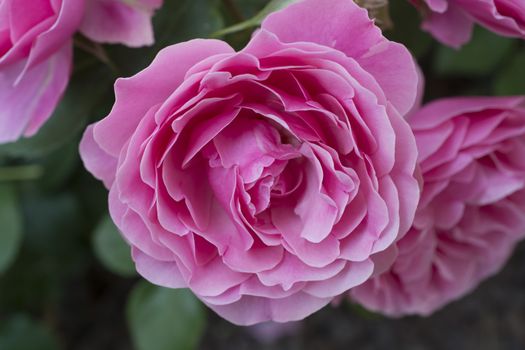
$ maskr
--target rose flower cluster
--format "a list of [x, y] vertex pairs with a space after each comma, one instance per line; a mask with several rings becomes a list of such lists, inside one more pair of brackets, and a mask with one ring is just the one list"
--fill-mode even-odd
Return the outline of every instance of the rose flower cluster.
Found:
[[[237, 52], [224, 41], [200, 38], [163, 48], [149, 66], [134, 76], [115, 81], [115, 104], [107, 117], [87, 127], [79, 148], [85, 167], [109, 189], [109, 208], [112, 219], [131, 248], [137, 271], [151, 283], [170, 288], [188, 288], [205, 304], [232, 323], [248, 325], [271, 320], [281, 322], [300, 320], [342, 296], [386, 315], [428, 314], [471, 291], [482, 280], [499, 271], [525, 232], [525, 97], [484, 97], [450, 98], [419, 106], [424, 83], [414, 58], [403, 45], [387, 40], [365, 11], [351, 0], [300, 0], [268, 16], [245, 47]], [[39, 0], [27, 11], [27, 1], [0, 0], [0, 91], [9, 91], [0, 95], [0, 142], [33, 134], [50, 115], [66, 85], [70, 69], [72, 34], [77, 30], [97, 42], [123, 42], [134, 47], [152, 42], [149, 18], [161, 1], [145, 1], [134, 8], [126, 2], [101, 0]], [[468, 40], [474, 22], [507, 36], [525, 37], [525, 0], [427, 0], [411, 2], [425, 15], [423, 27], [444, 43], [457, 47]], [[120, 20], [108, 26], [103, 16], [109, 6], [128, 6]], [[7, 20], [23, 10], [32, 14], [23, 21]]]

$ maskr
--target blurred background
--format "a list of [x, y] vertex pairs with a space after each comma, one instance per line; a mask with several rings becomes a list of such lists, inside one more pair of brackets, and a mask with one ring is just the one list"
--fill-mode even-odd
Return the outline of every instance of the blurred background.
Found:
[[[293, 349], [525, 349], [525, 243], [518, 247], [513, 257], [501, 273], [485, 282], [469, 295], [427, 318], [414, 317], [391, 319], [370, 313], [345, 300], [337, 307], [330, 306], [301, 322], [287, 325], [250, 327], [237, 327], [221, 319], [206, 308], [187, 291], [162, 289], [149, 284], [137, 276], [130, 259], [129, 250], [107, 216], [107, 193], [104, 187], [83, 169], [77, 150], [82, 132], [86, 125], [105, 116], [113, 103], [112, 84], [117, 77], [131, 75], [146, 67], [161, 47], [196, 37], [220, 36], [236, 48], [243, 48], [258, 21], [249, 21], [268, 4], [267, 0], [167, 0], [155, 16], [156, 45], [138, 50], [116, 45], [98, 45], [76, 36], [75, 68], [67, 93], [52, 119], [37, 136], [0, 147], [0, 350], [95, 350]], [[525, 94], [525, 44], [521, 41], [499, 37], [478, 27], [472, 41], [458, 51], [442, 46], [419, 29], [420, 19], [418, 12], [405, 0], [392, 0], [390, 6], [392, 28], [385, 31], [385, 35], [406, 45], [418, 60], [426, 77], [425, 100], [454, 95], [502, 95]], [[224, 36], [216, 31], [244, 22], [240, 29]]]

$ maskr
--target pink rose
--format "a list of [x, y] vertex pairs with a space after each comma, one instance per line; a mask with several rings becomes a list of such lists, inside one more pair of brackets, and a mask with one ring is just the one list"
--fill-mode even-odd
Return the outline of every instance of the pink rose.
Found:
[[0, 143], [14, 141], [22, 135], [32, 136], [50, 116], [64, 91], [68, 83], [72, 60], [72, 36], [82, 20], [84, 0], [0, 0]]
[[[22, 136], [32, 136], [49, 119], [65, 90], [70, 76], [73, 50], [72, 37], [81, 24], [85, 34], [96, 41], [113, 43], [118, 42], [132, 46], [151, 44], [153, 40], [150, 19], [154, 8], [160, 6], [162, 0], [143, 0], [139, 1], [109, 0], [0, 0], [0, 143], [15, 141]], [[86, 14], [84, 8], [85, 2], [87, 9]]]
[[469, 41], [471, 36], [474, 23], [477, 23], [495, 32], [505, 36], [525, 38], [525, 0], [410, 0], [420, 7], [424, 7], [424, 11], [426, 18], [423, 24], [423, 28], [428, 31], [439, 40], [445, 44], [455, 47], [459, 47]]
[[80, 29], [82, 33], [93, 41], [105, 43], [121, 43], [131, 47], [135, 47], [147, 45], [152, 45], [154, 42], [153, 30], [151, 20], [154, 10], [161, 6], [163, 0], [88, 0], [86, 7], [86, 13]]
[[393, 316], [408, 314], [426, 315], [469, 292], [482, 280], [498, 271], [508, 258], [516, 242], [524, 237], [525, 229], [525, 97], [504, 98], [464, 98], [448, 99], [429, 104], [411, 117], [410, 123], [415, 134], [424, 184], [421, 200], [413, 226], [408, 233], [397, 243], [398, 255], [392, 268], [353, 290], [351, 294], [353, 298], [368, 308]]
[[109, 202], [112, 217], [131, 247], [138, 272], [151, 282], [171, 288], [189, 287], [202, 301], [231, 322], [247, 325], [270, 320], [282, 322], [301, 319], [329, 303], [335, 297], [369, 278], [383, 251], [411, 226], [420, 191], [414, 173], [417, 152], [412, 133], [401, 115], [410, 110], [416, 98], [418, 77], [413, 60], [404, 46], [386, 40], [361, 8], [349, 0], [305, 0], [269, 16], [247, 46], [239, 52], [218, 40], [194, 40], [164, 48], [148, 68], [130, 78], [116, 80], [116, 102], [109, 116], [87, 129], [79, 149], [86, 167], [110, 189]]

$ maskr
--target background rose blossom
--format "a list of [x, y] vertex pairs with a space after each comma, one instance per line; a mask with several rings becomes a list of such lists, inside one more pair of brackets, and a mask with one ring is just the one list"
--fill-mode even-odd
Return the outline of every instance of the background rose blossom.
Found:
[[22, 134], [32, 136], [50, 116], [67, 85], [72, 63], [72, 36], [82, 20], [84, 0], [63, 0], [59, 1], [43, 0], [28, 1], [12, 0], [0, 0], [0, 107], [0, 143], [17, 140]]
[[87, 0], [86, 11], [80, 30], [87, 37], [94, 41], [104, 43], [120, 43], [131, 47], [135, 47], [153, 44], [154, 40], [151, 18], [155, 9], [159, 8], [162, 4], [162, 0]]
[[487, 97], [446, 99], [429, 104], [410, 118], [410, 124], [415, 134], [418, 147], [424, 187], [414, 224], [409, 233], [397, 242], [398, 255], [393, 266], [388, 271], [353, 290], [351, 296], [368, 308], [394, 316], [409, 314], [428, 314], [470, 291], [482, 280], [500, 270], [508, 258], [517, 241], [525, 237], [525, 157], [525, 97], [493, 98]]
[[411, 132], [401, 115], [412, 109], [419, 79], [412, 58], [403, 46], [387, 41], [368, 18], [367, 12], [348, 0], [306, 0], [268, 17], [245, 49], [235, 53], [224, 41], [196, 40], [164, 48], [149, 67], [133, 77], [116, 81], [116, 102], [109, 116], [87, 129], [80, 149], [86, 167], [110, 188], [110, 213], [132, 248], [137, 270], [151, 282], [172, 288], [189, 287], [203, 301], [226, 319], [239, 324], [251, 324], [268, 320], [281, 322], [300, 319], [326, 305], [336, 296], [368, 279], [375, 265], [388, 264], [390, 255], [382, 253], [410, 226], [420, 192], [414, 176], [416, 149]]
[[525, 0], [411, 0], [421, 8], [426, 18], [423, 24], [423, 28], [428, 31], [443, 43], [454, 47], [458, 47], [468, 42], [472, 34], [472, 29], [475, 22], [501, 35], [514, 37], [525, 38]]
[[0, 0], [0, 143], [14, 141], [23, 136], [33, 136], [51, 115], [67, 86], [73, 62], [73, 52], [72, 37], [80, 25], [83, 33], [95, 41], [127, 44], [131, 46], [148, 45], [154, 43], [150, 20], [154, 9], [160, 6], [161, 0], [125, 3], [119, 0], [30, 0]]

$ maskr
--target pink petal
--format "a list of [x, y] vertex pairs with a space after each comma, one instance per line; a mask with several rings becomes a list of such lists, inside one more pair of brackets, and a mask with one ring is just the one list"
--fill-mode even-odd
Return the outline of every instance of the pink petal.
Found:
[[467, 14], [482, 25], [495, 32], [507, 36], [525, 38], [525, 3], [521, 0], [460, 0], [456, 0], [458, 4], [463, 10]]
[[114, 180], [117, 167], [117, 159], [104, 152], [95, 141], [93, 135], [93, 125], [90, 125], [85, 131], [79, 147], [80, 154], [85, 167], [89, 171], [98, 179], [104, 182], [105, 188], [110, 188]]
[[63, 0], [56, 21], [50, 29], [42, 33], [36, 37], [32, 45], [28, 60], [25, 69], [29, 69], [34, 66], [39, 64], [57, 52], [62, 51], [64, 46], [68, 46], [74, 33], [77, 29], [83, 16], [84, 0]]
[[262, 284], [266, 286], [281, 286], [285, 290], [291, 289], [294, 285], [312, 281], [322, 281], [333, 277], [340, 273], [345, 268], [345, 262], [342, 260], [337, 260], [327, 266], [320, 268], [312, 267], [299, 260], [297, 256], [291, 254], [286, 252], [282, 260], [276, 267], [271, 270], [259, 272], [257, 275]]
[[307, 286], [302, 290], [311, 295], [320, 298], [334, 297], [359, 285], [366, 281], [372, 274], [375, 265], [369, 260], [366, 261], [360, 262], [347, 263], [347, 265], [338, 275], [326, 280], [313, 282], [309, 282]]
[[422, 28], [430, 33], [440, 41], [452, 47], [458, 48], [469, 41], [472, 35], [473, 25], [473, 20], [463, 11], [452, 3], [450, 3], [446, 12], [441, 13], [437, 12], [432, 12], [428, 15], [423, 23]]
[[90, 0], [87, 5], [86, 12], [80, 30], [87, 37], [94, 41], [104, 43], [120, 43], [132, 47], [138, 47], [154, 44], [153, 30], [151, 20], [154, 10], [160, 6], [162, 1], [147, 1], [141, 0], [137, 1], [113, 0]]
[[[502, 110], [515, 108], [525, 103], [525, 97], [521, 96], [516, 96], [512, 97], [470, 97], [466, 98], [462, 97], [442, 99], [428, 104], [422, 108], [410, 118], [409, 123], [411, 127], [417, 130], [432, 128], [441, 123], [455, 116], [467, 113], [471, 113], [494, 109]], [[436, 117], [430, 118], [425, 117], [427, 113]]]
[[385, 92], [388, 98], [401, 114], [408, 112], [414, 104], [417, 94], [418, 77], [414, 62], [409, 52], [404, 46], [389, 41], [382, 36], [381, 32], [368, 17], [367, 11], [357, 5], [353, 1], [343, 0], [305, 0], [291, 5], [283, 10], [274, 13], [267, 17], [262, 24], [262, 28], [274, 33], [284, 42], [312, 42], [334, 48], [357, 60], [366, 71], [373, 75]]
[[107, 117], [96, 124], [94, 128], [94, 136], [102, 149], [112, 156], [118, 157], [121, 149], [130, 137], [144, 115], [153, 106], [163, 102], [181, 85], [188, 69], [201, 60], [207, 57], [224, 53], [233, 53], [233, 49], [222, 41], [197, 39], [190, 41], [170, 46], [160, 51], [150, 66], [132, 77], [118, 79], [115, 84], [116, 102], [111, 112]]
[[0, 114], [0, 143], [14, 141], [23, 135], [32, 136], [51, 116], [54, 110], [66, 88], [69, 78], [72, 56], [72, 46], [68, 42], [61, 50], [44, 62], [26, 71], [23, 75], [19, 75], [20, 71], [16, 66], [0, 71]]
[[187, 284], [181, 274], [176, 262], [159, 261], [141, 251], [137, 248], [133, 247], [132, 254], [138, 273], [150, 282], [160, 286], [171, 288], [186, 288]]
[[331, 300], [331, 298], [324, 298], [324, 299], [313, 297], [305, 293], [299, 292], [289, 297], [281, 299], [271, 299], [249, 296], [244, 296], [237, 302], [227, 305], [215, 305], [208, 303], [206, 304], [221, 316], [236, 324], [245, 326], [271, 320], [277, 322], [287, 322], [300, 320], [327, 305]]

